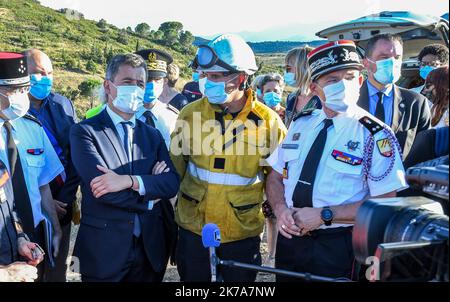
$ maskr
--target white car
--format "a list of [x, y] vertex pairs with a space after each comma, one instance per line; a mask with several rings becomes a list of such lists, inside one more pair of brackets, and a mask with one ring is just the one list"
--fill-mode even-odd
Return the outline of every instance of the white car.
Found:
[[436, 17], [416, 14], [409, 12], [393, 12], [387, 11], [339, 24], [321, 31], [316, 34], [318, 37], [327, 39], [330, 41], [343, 40], [353, 40], [357, 44], [360, 55], [364, 57], [367, 42], [373, 35], [388, 33], [401, 35], [404, 42], [404, 60], [402, 68], [402, 76], [397, 84], [406, 88], [412, 88], [422, 85], [423, 81], [419, 75], [419, 63], [417, 59], [418, 55], [423, 48], [429, 44], [438, 43], [449, 46], [449, 30], [448, 13], [441, 17]]

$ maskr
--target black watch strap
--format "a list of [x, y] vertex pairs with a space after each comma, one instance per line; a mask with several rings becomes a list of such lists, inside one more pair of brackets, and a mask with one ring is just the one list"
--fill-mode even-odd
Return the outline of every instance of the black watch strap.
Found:
[[[322, 211], [321, 216], [321, 217], [324, 222], [325, 226], [331, 226], [332, 224], [334, 214], [329, 206], [325, 206]], [[323, 212], [326, 211], [330, 211], [332, 214], [330, 219], [324, 219], [324, 217]]]

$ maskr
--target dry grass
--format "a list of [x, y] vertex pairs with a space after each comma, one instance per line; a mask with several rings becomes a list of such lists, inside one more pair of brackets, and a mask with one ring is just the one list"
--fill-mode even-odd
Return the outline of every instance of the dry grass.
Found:
[[[179, 282], [180, 278], [178, 274], [177, 267], [169, 265], [167, 268], [166, 273], [164, 278], [164, 282]], [[259, 273], [257, 277], [257, 282], [275, 282], [275, 279], [274, 275], [268, 274]], [[263, 262], [266, 260], [268, 253], [266, 238], [264, 235], [261, 246], [261, 251]], [[71, 243], [70, 248], [70, 255], [71, 255], [75, 241], [77, 232], [78, 230], [78, 226], [72, 227]], [[73, 273], [68, 273], [67, 278], [69, 282], [80, 282], [80, 275]]]

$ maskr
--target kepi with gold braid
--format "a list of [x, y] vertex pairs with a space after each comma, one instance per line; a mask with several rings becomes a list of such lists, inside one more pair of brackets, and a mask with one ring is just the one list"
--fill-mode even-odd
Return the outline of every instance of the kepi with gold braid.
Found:
[[173, 62], [171, 55], [163, 51], [156, 49], [144, 49], [146, 50], [141, 50], [135, 53], [141, 56], [145, 59], [147, 63], [148, 73], [148, 78], [163, 77], [167, 77], [167, 66]]

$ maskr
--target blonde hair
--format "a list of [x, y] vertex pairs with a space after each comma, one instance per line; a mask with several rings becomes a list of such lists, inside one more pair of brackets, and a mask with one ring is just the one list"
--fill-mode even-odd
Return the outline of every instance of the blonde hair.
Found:
[[287, 54], [285, 58], [285, 64], [288, 65], [292, 60], [294, 63], [295, 75], [297, 91], [297, 95], [309, 95], [310, 91], [311, 78], [311, 74], [309, 66], [308, 61], [307, 55], [314, 49], [308, 46], [303, 46], [305, 47], [300, 47], [290, 50]]
[[167, 78], [169, 87], [175, 87], [180, 75], [180, 70], [178, 66], [176, 64], [172, 63], [167, 66]]

